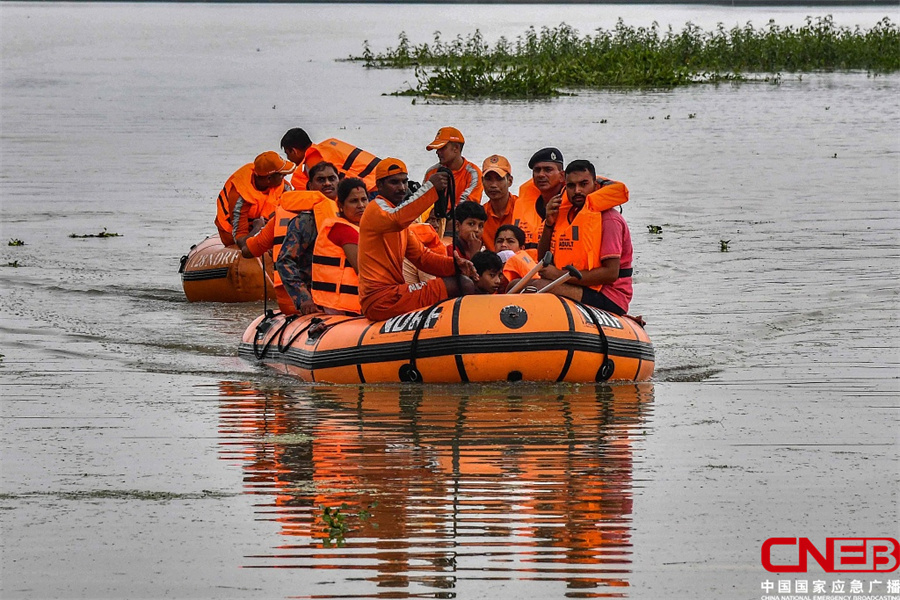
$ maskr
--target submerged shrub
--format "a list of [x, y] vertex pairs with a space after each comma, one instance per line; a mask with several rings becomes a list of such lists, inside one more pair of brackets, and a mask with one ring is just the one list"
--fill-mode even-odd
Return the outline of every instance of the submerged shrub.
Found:
[[432, 95], [456, 98], [502, 97], [507, 98], [532, 98], [558, 95], [565, 89], [623, 87], [666, 87], [705, 82], [738, 81], [746, 79], [745, 73], [773, 73], [860, 69], [878, 73], [900, 70], [900, 32], [887, 16], [870, 29], [838, 27], [831, 16], [808, 18], [802, 27], [779, 27], [773, 20], [759, 30], [751, 24], [727, 29], [722, 25], [708, 32], [689, 22], [681, 31], [661, 30], [655, 22], [649, 27], [629, 27], [620, 19], [612, 30], [600, 29], [583, 36], [565, 22], [554, 28], [530, 28], [513, 42], [502, 37], [491, 47], [479, 31], [445, 42], [437, 31], [431, 44], [413, 45], [404, 31], [400, 33], [398, 45], [375, 55], [365, 41], [363, 55], [349, 58], [364, 63], [367, 68], [415, 68], [417, 87], [401, 93], [411, 95]]

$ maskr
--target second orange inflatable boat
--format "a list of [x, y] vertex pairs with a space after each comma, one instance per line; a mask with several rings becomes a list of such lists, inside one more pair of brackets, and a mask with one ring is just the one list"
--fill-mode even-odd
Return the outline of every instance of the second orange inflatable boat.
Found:
[[238, 355], [308, 381], [343, 383], [408, 382], [442, 383], [506, 381], [548, 381], [581, 382], [612, 381], [645, 381], [653, 375], [655, 361], [653, 345], [643, 328], [627, 317], [621, 317], [550, 294], [520, 294], [512, 295], [479, 295], [447, 300], [432, 307], [374, 323], [362, 317], [311, 315], [292, 319], [278, 313], [257, 318], [245, 331]]
[[274, 286], [272, 282], [272, 256], [266, 255], [265, 265], [266, 277], [264, 285], [262, 261], [258, 258], [244, 258], [237, 246], [224, 246], [217, 234], [206, 238], [191, 248], [188, 254], [183, 257], [180, 271], [184, 290], [187, 300], [191, 302], [212, 302], [235, 303], [262, 300], [267, 292], [269, 299], [275, 300]]

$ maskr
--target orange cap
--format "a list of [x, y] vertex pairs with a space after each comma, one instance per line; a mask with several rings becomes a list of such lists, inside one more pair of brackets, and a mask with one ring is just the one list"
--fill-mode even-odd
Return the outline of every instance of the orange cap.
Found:
[[376, 166], [375, 175], [376, 182], [377, 181], [390, 176], [400, 174], [408, 174], [407, 166], [399, 159], [390, 157], [381, 160]]
[[278, 173], [281, 174], [289, 174], [293, 172], [297, 166], [293, 163], [282, 158], [277, 152], [271, 151], [267, 151], [257, 156], [254, 162], [254, 170], [257, 175], [263, 177]]
[[435, 139], [425, 148], [428, 150], [435, 150], [443, 147], [449, 142], [465, 143], [464, 137], [458, 129], [451, 127], [442, 127], [437, 133]]
[[483, 163], [482, 170], [483, 174], [493, 171], [504, 177], [511, 174], [511, 169], [509, 161], [504, 157], [496, 154], [487, 158]]

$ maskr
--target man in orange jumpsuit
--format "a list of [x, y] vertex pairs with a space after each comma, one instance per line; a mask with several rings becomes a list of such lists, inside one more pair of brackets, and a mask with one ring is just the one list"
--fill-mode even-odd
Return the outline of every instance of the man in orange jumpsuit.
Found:
[[249, 236], [254, 221], [262, 219], [260, 226], [272, 215], [279, 204], [282, 193], [291, 189], [284, 181], [284, 177], [294, 171], [295, 164], [280, 157], [275, 151], [268, 151], [257, 156], [254, 162], [243, 166], [228, 179], [217, 199], [217, 215], [215, 221], [222, 243], [228, 247]]
[[[446, 190], [450, 179], [443, 173], [435, 173], [414, 193], [408, 196], [408, 170], [403, 162], [394, 158], [385, 158], [376, 169], [376, 179], [379, 194], [367, 207], [360, 222], [359, 241], [359, 290], [361, 307], [364, 315], [372, 321], [378, 321], [432, 305], [443, 299], [474, 292], [474, 285], [470, 277], [478, 279], [471, 262], [458, 256], [452, 257], [427, 249], [417, 237], [409, 234], [408, 226], [437, 201], [439, 192]], [[440, 276], [427, 282], [406, 284], [402, 270], [404, 256], [423, 271]], [[458, 268], [462, 275], [453, 277]]]

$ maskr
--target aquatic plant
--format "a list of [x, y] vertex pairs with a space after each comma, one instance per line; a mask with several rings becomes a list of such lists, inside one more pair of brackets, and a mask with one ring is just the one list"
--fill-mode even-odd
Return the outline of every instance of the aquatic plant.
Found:
[[729, 250], [729, 245], [731, 240], [720, 240], [720, 252], [728, 252]]
[[102, 229], [104, 230], [96, 234], [77, 234], [73, 233], [68, 236], [71, 238], [100, 238], [119, 237], [122, 235], [117, 233], [111, 232], [107, 232], [106, 228]]
[[565, 89], [591, 89], [615, 87], [670, 87], [689, 84], [749, 80], [748, 73], [773, 75], [758, 80], [780, 84], [783, 72], [796, 73], [820, 70], [860, 69], [878, 73], [900, 70], [900, 29], [886, 16], [870, 29], [838, 27], [830, 15], [823, 17], [807, 17], [804, 25], [780, 27], [772, 20], [759, 29], [750, 24], [727, 29], [721, 24], [711, 32], [689, 23], [678, 33], [670, 27], [663, 31], [656, 22], [648, 27], [630, 27], [620, 19], [612, 30], [600, 28], [584, 36], [568, 24], [536, 30], [533, 26], [513, 42], [502, 36], [492, 47], [479, 31], [445, 42], [437, 31], [431, 43], [413, 45], [405, 32], [400, 32], [397, 46], [375, 54], [366, 40], [361, 56], [351, 56], [348, 60], [361, 62], [368, 68], [413, 68], [417, 85], [393, 94], [456, 98], [526, 98], [549, 97], [565, 93]]
[[647, 226], [648, 228], [649, 233], [654, 234], [662, 234], [663, 229], [662, 226], [656, 225], [652, 225], [652, 224]]
[[10, 239], [8, 243], [8, 246], [18, 247], [19, 246], [24, 246], [25, 244], [26, 243], [22, 240], [13, 238], [15, 239]]
[[[365, 508], [355, 514], [343, 512], [349, 508], [348, 503], [343, 503], [338, 507], [331, 507], [321, 506], [322, 511], [321, 518], [325, 525], [323, 530], [327, 537], [324, 542], [325, 547], [334, 544], [338, 547], [343, 547], [346, 543], [346, 534], [351, 531], [347, 520], [349, 516], [357, 518], [361, 523], [365, 523], [371, 519], [372, 514], [369, 510], [377, 506], [377, 502], [373, 502]], [[373, 523], [373, 527], [378, 526]]]
[[20, 266], [18, 260], [16, 260], [14, 261], [9, 262], [4, 266], [9, 267], [17, 268]]

